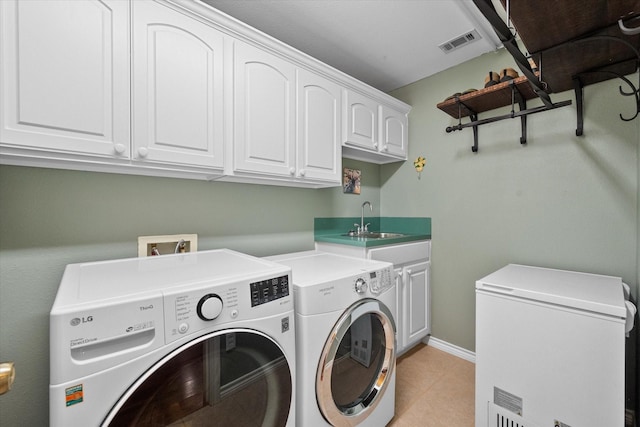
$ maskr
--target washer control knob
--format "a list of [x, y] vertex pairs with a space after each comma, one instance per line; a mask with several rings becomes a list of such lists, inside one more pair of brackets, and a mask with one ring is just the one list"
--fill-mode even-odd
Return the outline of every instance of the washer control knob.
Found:
[[214, 294], [208, 294], [201, 298], [197, 306], [197, 314], [202, 320], [209, 321], [216, 319], [220, 315], [222, 311], [223, 306], [222, 299], [218, 295]]
[[366, 281], [362, 278], [358, 278], [355, 283], [355, 289], [356, 293], [361, 294], [365, 293], [367, 289], [367, 285]]

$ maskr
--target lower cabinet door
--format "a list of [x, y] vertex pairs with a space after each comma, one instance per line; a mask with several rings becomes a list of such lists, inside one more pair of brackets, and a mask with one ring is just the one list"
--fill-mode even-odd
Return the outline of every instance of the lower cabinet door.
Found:
[[429, 269], [429, 262], [421, 262], [404, 266], [403, 271], [403, 314], [402, 339], [405, 349], [420, 341], [430, 333], [430, 314], [428, 308], [430, 304]]

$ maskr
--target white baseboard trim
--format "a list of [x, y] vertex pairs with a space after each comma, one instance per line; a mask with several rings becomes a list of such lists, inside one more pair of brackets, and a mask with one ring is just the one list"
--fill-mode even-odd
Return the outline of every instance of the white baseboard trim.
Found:
[[431, 336], [429, 336], [422, 341], [428, 345], [453, 355], [461, 358], [470, 362], [475, 363], [476, 359], [474, 352], [468, 350]]

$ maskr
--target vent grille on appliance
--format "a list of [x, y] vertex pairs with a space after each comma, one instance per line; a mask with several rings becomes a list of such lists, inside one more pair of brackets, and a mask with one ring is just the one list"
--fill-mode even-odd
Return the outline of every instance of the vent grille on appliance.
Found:
[[454, 38], [439, 45], [438, 47], [445, 53], [449, 53], [459, 48], [467, 45], [482, 38], [476, 29], [474, 29], [460, 36]]
[[488, 401], [488, 423], [487, 427], [537, 427], [537, 425], [531, 422], [526, 420], [518, 415]]

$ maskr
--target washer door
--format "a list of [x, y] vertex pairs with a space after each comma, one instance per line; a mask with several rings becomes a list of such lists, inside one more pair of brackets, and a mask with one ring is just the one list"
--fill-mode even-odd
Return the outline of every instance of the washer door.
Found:
[[322, 352], [316, 379], [316, 394], [319, 407], [326, 420], [334, 426], [354, 426], [369, 416], [380, 401], [392, 377], [392, 373], [395, 367], [395, 325], [390, 311], [382, 302], [372, 299], [365, 299], [356, 303], [346, 310], [332, 330]]
[[135, 382], [111, 411], [102, 425], [120, 426], [215, 425], [233, 425], [267, 427], [286, 426], [292, 399], [292, 376], [291, 369], [280, 346], [265, 334], [249, 329], [230, 329], [205, 335], [186, 344], [164, 357]]

